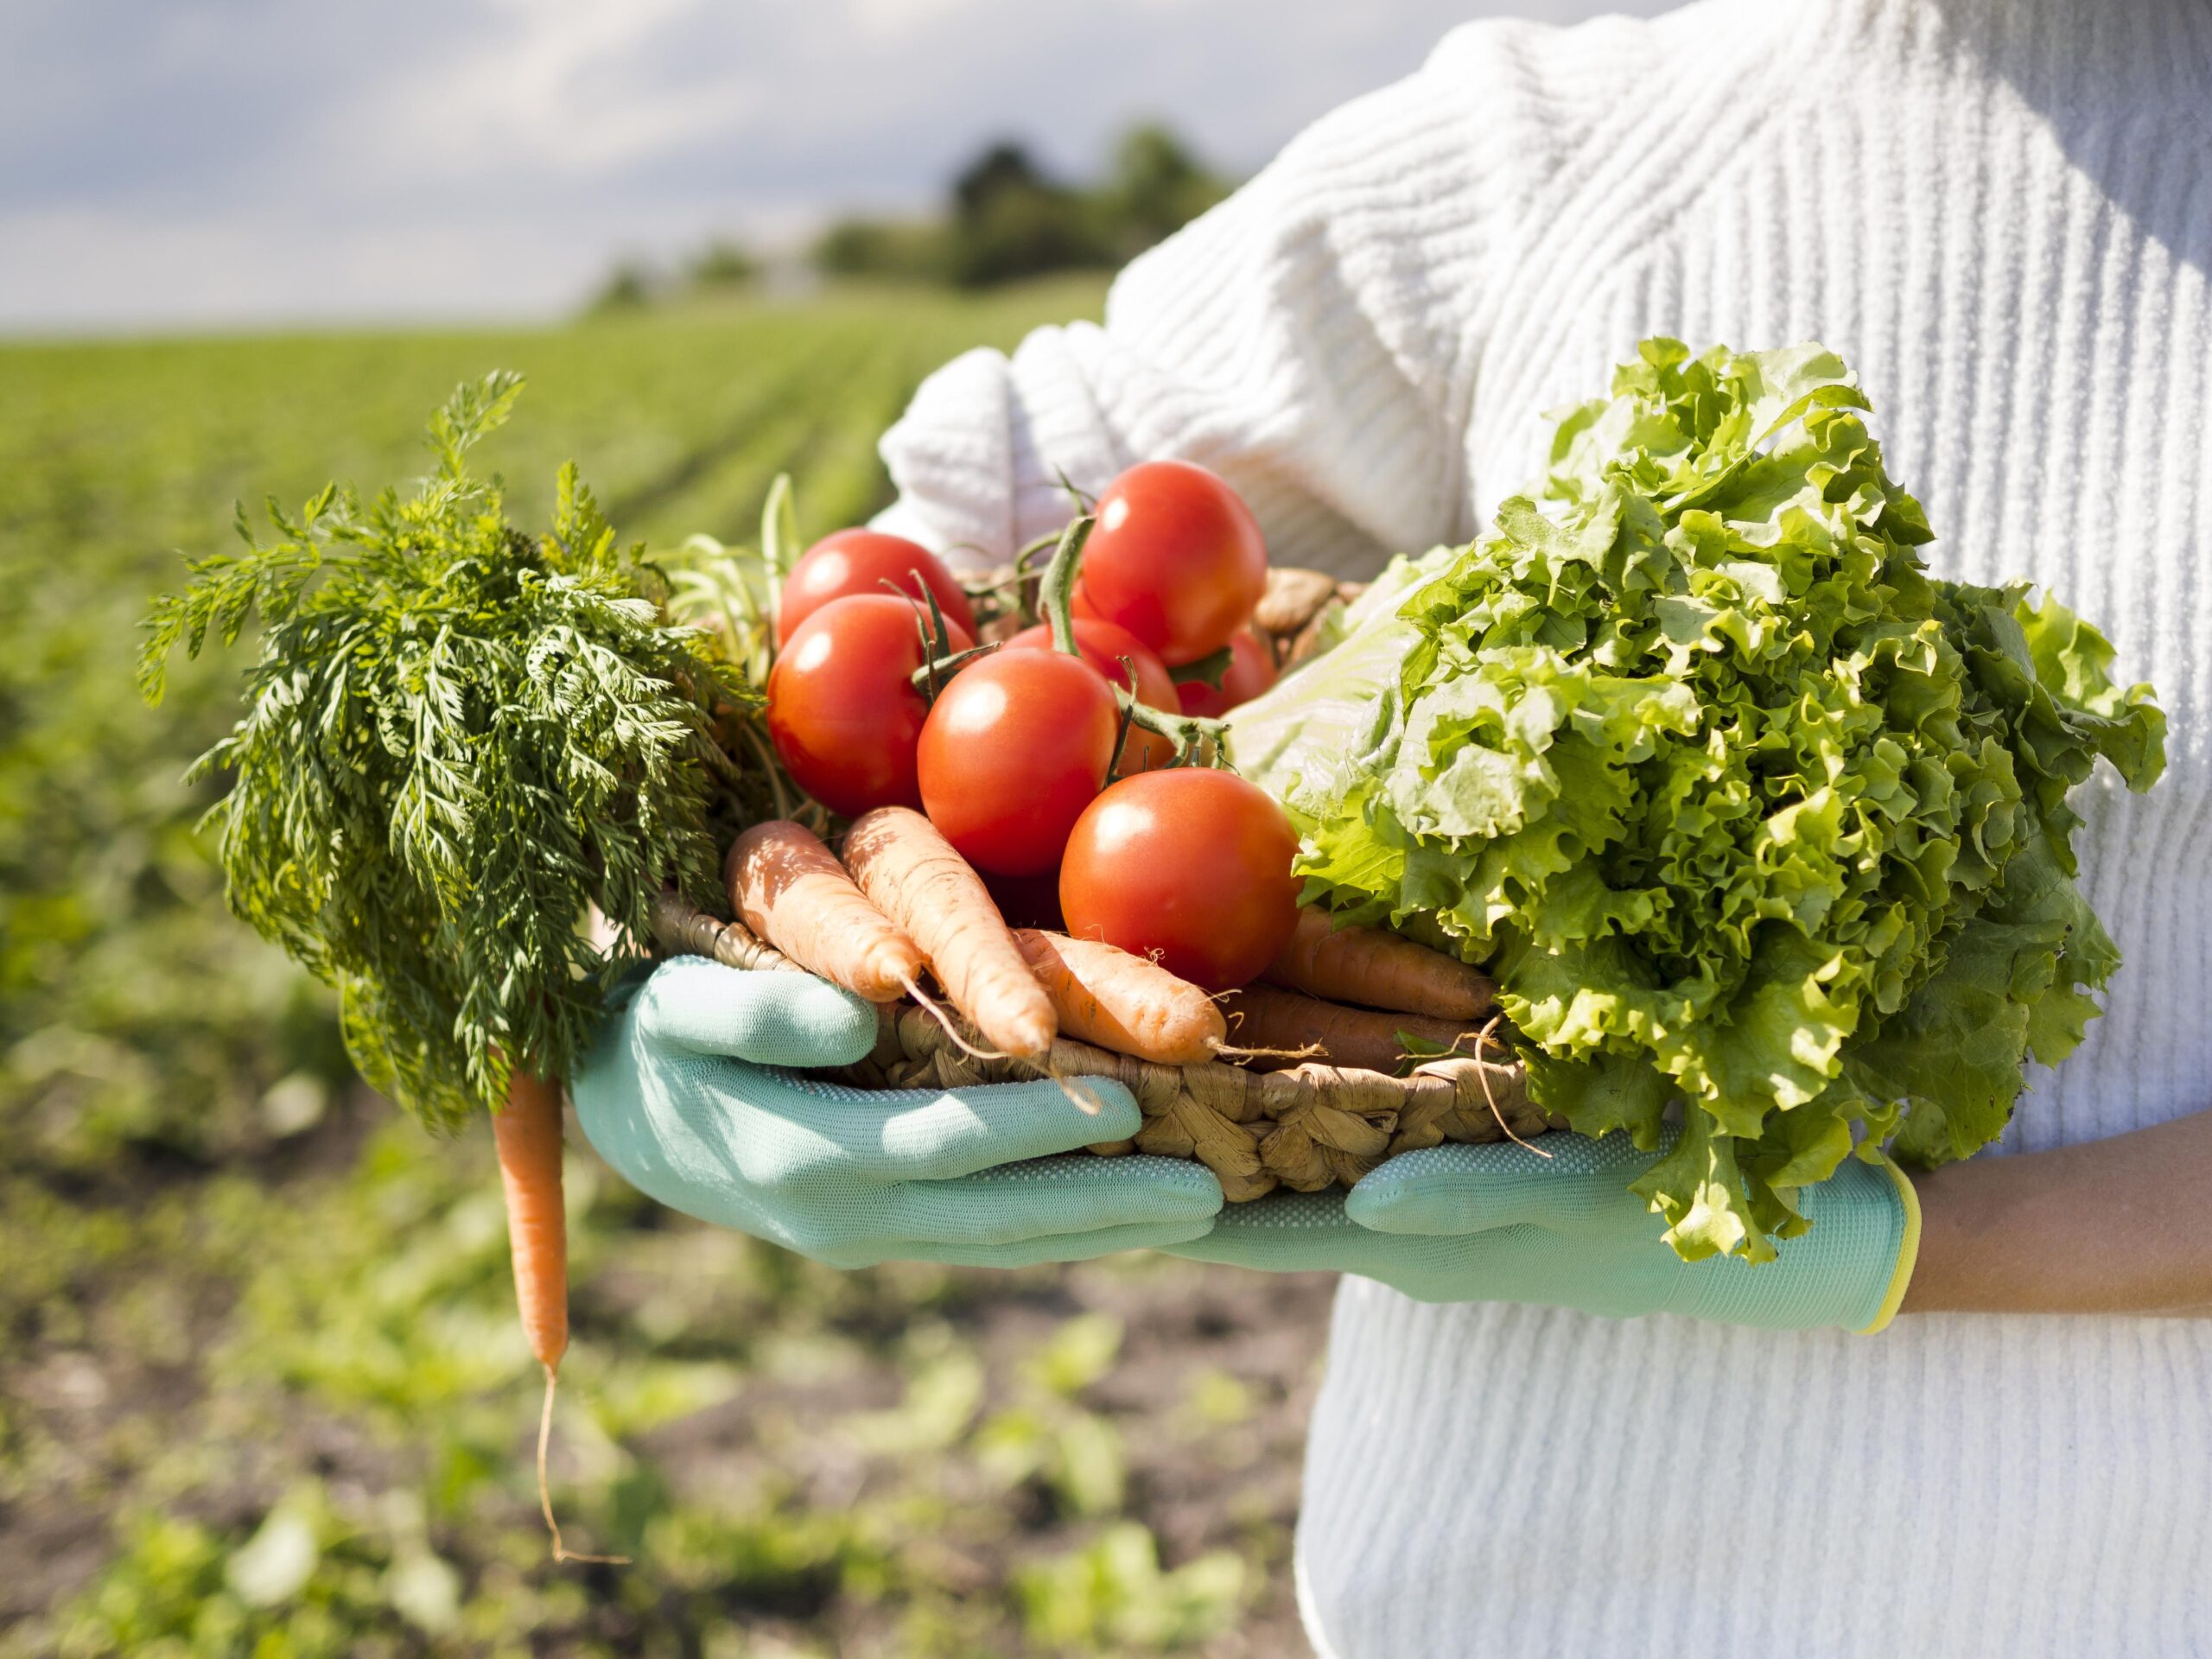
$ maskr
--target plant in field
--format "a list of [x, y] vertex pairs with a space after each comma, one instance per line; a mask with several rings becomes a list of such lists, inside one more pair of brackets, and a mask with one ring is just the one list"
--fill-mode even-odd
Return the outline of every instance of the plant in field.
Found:
[[[711, 904], [719, 850], [768, 785], [727, 758], [717, 722], [747, 716], [758, 700], [744, 678], [709, 658], [702, 632], [667, 622], [659, 572], [620, 545], [572, 465], [562, 468], [552, 527], [532, 537], [506, 521], [499, 480], [470, 473], [467, 452], [505, 420], [521, 388], [518, 376], [495, 374], [457, 391], [429, 425], [437, 469], [410, 499], [327, 486], [295, 515], [269, 504], [276, 539], [263, 545], [240, 513], [245, 552], [193, 560], [189, 586], [156, 602], [140, 662], [141, 690], [158, 702], [173, 648], [197, 656], [211, 634], [228, 646], [257, 613], [263, 629], [243, 718], [194, 768], [233, 773], [232, 787], [212, 811], [232, 910], [340, 990], [348, 1047], [371, 1082], [435, 1127], [454, 1128], [473, 1108], [498, 1109], [518, 1060], [544, 1077], [565, 1077], [594, 1026], [611, 963], [645, 937], [650, 904], [666, 881]], [[594, 903], [616, 929], [617, 950], [603, 953], [578, 926]]]
[[[1495, 533], [1430, 569], [1395, 612], [1371, 619], [1396, 661], [1355, 762], [1288, 789], [1310, 818], [1300, 870], [1344, 919], [1401, 924], [1491, 969], [1525, 1052], [1532, 1096], [1590, 1135], [1621, 1128], [1656, 1149], [1670, 1100], [1684, 1103], [1679, 1139], [1639, 1183], [1686, 1258], [1736, 1250], [1758, 1260], [1807, 1225], [1794, 1197], [1854, 1150], [1940, 1164], [1988, 1144], [2008, 1120], [2027, 1057], [2055, 1063], [2077, 1046], [2119, 955], [2076, 886], [2069, 793], [2103, 756], [2138, 791], [2162, 770], [2164, 722], [2145, 687], [2115, 687], [2106, 640], [2054, 599], [1931, 578], [1915, 550], [1932, 537], [1918, 505], [1888, 478], [1841, 359], [1817, 346], [1743, 355], [1654, 340], [1617, 373], [1612, 394], [1568, 412], [1554, 435], [1546, 511], [1525, 497], [1502, 505]], [[1271, 778], [1298, 764], [1296, 681], [1239, 717], [1236, 747]], [[1374, 664], [1356, 636], [1338, 650]], [[1342, 702], [1325, 668], [1317, 695]]]

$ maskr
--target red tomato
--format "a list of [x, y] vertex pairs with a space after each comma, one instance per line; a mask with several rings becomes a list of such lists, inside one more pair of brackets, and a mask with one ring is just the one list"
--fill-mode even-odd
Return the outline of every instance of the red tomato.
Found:
[[861, 528], [838, 531], [815, 543], [791, 567], [782, 590], [778, 630], [778, 648], [786, 645], [798, 626], [819, 607], [839, 597], [858, 594], [890, 596], [884, 582], [920, 600], [925, 589], [934, 594], [944, 618], [972, 638], [976, 626], [969, 602], [947, 567], [928, 550], [906, 538]]
[[1233, 489], [1212, 473], [1189, 461], [1165, 461], [1140, 463], [1121, 474], [1098, 499], [1095, 526], [1083, 551], [1077, 611], [1118, 623], [1154, 649], [1171, 668], [1198, 659], [1224, 646], [1250, 616], [1266, 586], [1267, 550], [1257, 522]]
[[[1156, 654], [1119, 626], [1095, 618], [1076, 618], [1072, 626], [1083, 660], [1114, 683], [1130, 691], [1138, 702], [1172, 714], [1178, 710], [1178, 687]], [[1174, 755], [1173, 743], [1160, 734], [1132, 726], [1117, 770], [1125, 774], [1164, 766]], [[1018, 632], [1007, 641], [1005, 649], [1057, 649], [1049, 625], [1039, 625]], [[1121, 659], [1126, 656], [1135, 668], [1135, 682], [1133, 685]]]
[[1064, 853], [1060, 886], [1061, 906], [1071, 936], [1103, 939], [1135, 955], [1154, 954], [1167, 969], [1211, 991], [1230, 988], [1249, 982], [1282, 951], [1295, 930], [1300, 880], [1290, 871], [1298, 839], [1281, 808], [1255, 785], [1226, 771], [1185, 767], [1125, 778], [1101, 793], [1075, 824]]
[[1202, 681], [1184, 681], [1177, 686], [1181, 709], [1184, 714], [1217, 719], [1233, 709], [1256, 697], [1273, 685], [1278, 675], [1271, 649], [1252, 629], [1241, 629], [1230, 641], [1231, 660], [1223, 672], [1221, 684], [1217, 689]]
[[[880, 594], [848, 595], [824, 604], [797, 629], [771, 669], [767, 687], [766, 723], [778, 753], [798, 785], [836, 813], [849, 817], [885, 804], [920, 806], [915, 752], [930, 707], [909, 678], [924, 659], [914, 606], [906, 598]], [[948, 617], [947, 630], [953, 650], [967, 649], [973, 641]]]
[[941, 691], [921, 731], [918, 754], [919, 793], [927, 816], [954, 848], [980, 870], [1010, 876], [1037, 874], [1057, 863], [1071, 828], [1100, 790], [1114, 753], [1120, 709], [1103, 677], [1079, 659], [1058, 652], [1003, 651], [964, 667]]

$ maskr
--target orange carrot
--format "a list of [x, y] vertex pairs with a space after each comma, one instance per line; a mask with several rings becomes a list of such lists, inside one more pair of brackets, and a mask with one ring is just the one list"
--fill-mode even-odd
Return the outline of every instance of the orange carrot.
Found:
[[1224, 1017], [1205, 993], [1155, 963], [1105, 943], [1026, 928], [1014, 930], [1014, 940], [1051, 1000], [1061, 1030], [1084, 1041], [1163, 1065], [1181, 1065], [1211, 1061], [1227, 1035]]
[[1051, 1000], [1033, 976], [981, 878], [922, 815], [905, 807], [886, 806], [865, 813], [853, 823], [845, 844], [845, 863], [869, 901], [918, 944], [940, 986], [988, 1041], [1007, 1054], [1042, 1062], [1058, 1031]]
[[1232, 1039], [1240, 1048], [1258, 1052], [1245, 1063], [1258, 1070], [1274, 1070], [1305, 1060], [1392, 1073], [1408, 1058], [1397, 1033], [1402, 1032], [1440, 1047], [1455, 1045], [1461, 1054], [1475, 1053], [1477, 1030], [1420, 1015], [1352, 1007], [1267, 986], [1255, 984], [1224, 997]]
[[1442, 1020], [1474, 1020], [1487, 1014], [1494, 1004], [1496, 987], [1487, 976], [1468, 964], [1376, 927], [1335, 928], [1328, 911], [1311, 906], [1300, 911], [1294, 938], [1262, 976], [1274, 983], [1314, 996], [1372, 1007], [1412, 1013]]
[[893, 1002], [914, 985], [923, 969], [923, 955], [912, 939], [868, 901], [836, 858], [812, 832], [794, 822], [778, 820], [755, 825], [736, 838], [725, 861], [725, 880], [733, 905], [747, 928], [802, 966], [874, 1003]]
[[538, 1491], [555, 1560], [622, 1563], [626, 1558], [582, 1554], [566, 1550], [550, 1503], [547, 1473], [547, 1453], [558, 1365], [568, 1347], [567, 1262], [562, 1159], [562, 1092], [558, 1084], [536, 1077], [518, 1065], [512, 1075], [506, 1107], [493, 1116], [493, 1131], [507, 1209], [511, 1255], [522, 1324], [533, 1354], [544, 1370], [545, 1383], [537, 1456]]

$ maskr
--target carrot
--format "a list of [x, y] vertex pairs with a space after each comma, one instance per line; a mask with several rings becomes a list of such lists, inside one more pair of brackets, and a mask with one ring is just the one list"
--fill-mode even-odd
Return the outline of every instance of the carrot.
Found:
[[1262, 976], [1274, 983], [1317, 997], [1449, 1020], [1479, 1019], [1494, 1005], [1496, 987], [1489, 977], [1472, 966], [1376, 927], [1334, 927], [1329, 912], [1319, 908], [1301, 909], [1294, 938]]
[[1100, 941], [1076, 939], [1057, 933], [1025, 928], [1014, 930], [1013, 938], [1052, 1001], [1060, 1028], [1076, 1038], [1120, 1052], [1167, 1065], [1197, 1065], [1214, 1058], [1227, 1033], [1224, 1017], [1205, 993], [1155, 963]]
[[506, 1107], [493, 1116], [493, 1130], [508, 1217], [510, 1250], [521, 1319], [531, 1351], [544, 1370], [545, 1387], [537, 1443], [537, 1468], [542, 1512], [551, 1536], [554, 1560], [623, 1563], [627, 1558], [582, 1554], [567, 1550], [552, 1510], [547, 1476], [547, 1456], [558, 1365], [568, 1347], [567, 1262], [562, 1159], [562, 1092], [558, 1084], [533, 1076], [519, 1065], [512, 1071]]
[[1420, 1015], [1353, 1007], [1270, 987], [1254, 985], [1228, 995], [1224, 999], [1235, 1043], [1256, 1055], [1246, 1063], [1259, 1070], [1274, 1070], [1306, 1058], [1338, 1066], [1393, 1073], [1408, 1057], [1398, 1033], [1470, 1054], [1475, 1052], [1475, 1029]]
[[747, 926], [798, 963], [874, 1003], [894, 1002], [913, 986], [923, 969], [923, 956], [912, 939], [868, 900], [837, 860], [810, 830], [789, 820], [775, 820], [747, 829], [731, 846], [724, 868], [725, 881], [734, 906]]
[[1048, 1054], [1058, 1027], [1050, 998], [1031, 973], [981, 878], [922, 815], [905, 807], [886, 806], [864, 813], [850, 828], [845, 844], [845, 863], [869, 901], [917, 943], [940, 986], [988, 1041], [1010, 1055], [1042, 1062]]

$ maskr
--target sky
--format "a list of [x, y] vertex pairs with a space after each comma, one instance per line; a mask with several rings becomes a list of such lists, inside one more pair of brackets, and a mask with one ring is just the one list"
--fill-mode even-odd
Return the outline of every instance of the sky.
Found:
[[1603, 11], [1657, 12], [1662, 0], [5, 0], [0, 6], [0, 333], [224, 327], [317, 321], [548, 316], [575, 308], [622, 257], [669, 261], [724, 233], [769, 248], [792, 246], [836, 211], [917, 209], [987, 140], [1013, 136], [1069, 175], [1087, 175], [1131, 120], [1163, 117], [1224, 171], [1245, 175], [1333, 105], [1408, 73], [1452, 23], [1499, 12], [1567, 22]]

